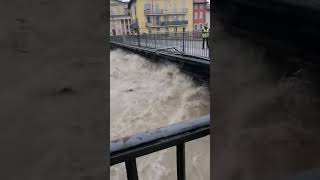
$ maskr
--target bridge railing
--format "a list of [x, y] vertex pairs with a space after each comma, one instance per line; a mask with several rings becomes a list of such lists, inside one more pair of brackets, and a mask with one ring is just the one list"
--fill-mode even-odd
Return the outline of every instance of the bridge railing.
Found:
[[111, 42], [120, 43], [127, 45], [136, 46], [144, 48], [153, 49], [168, 49], [164, 52], [171, 53], [177, 53], [184, 56], [191, 56], [204, 59], [209, 60], [209, 42], [203, 40], [201, 31], [195, 31], [191, 32], [187, 32], [165, 33], [148, 33], [129, 35], [121, 35], [111, 36]]
[[110, 166], [124, 162], [126, 167], [127, 177], [128, 180], [139, 180], [138, 175], [136, 162], [136, 158], [159, 151], [165, 149], [176, 146], [177, 174], [177, 180], [186, 180], [185, 169], [185, 143], [205, 136], [210, 135], [210, 115], [209, 115], [192, 120], [181, 122], [167, 127], [161, 128], [151, 131], [141, 133], [128, 137], [111, 141], [110, 148]]

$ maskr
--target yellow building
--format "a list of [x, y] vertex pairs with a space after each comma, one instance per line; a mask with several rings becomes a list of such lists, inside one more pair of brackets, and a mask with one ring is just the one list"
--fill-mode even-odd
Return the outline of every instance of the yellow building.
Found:
[[192, 31], [193, 27], [193, 0], [131, 0], [128, 6], [130, 10], [130, 14], [133, 23], [131, 27], [139, 29], [140, 33], [167, 32], [182, 32], [184, 27], [186, 31]]

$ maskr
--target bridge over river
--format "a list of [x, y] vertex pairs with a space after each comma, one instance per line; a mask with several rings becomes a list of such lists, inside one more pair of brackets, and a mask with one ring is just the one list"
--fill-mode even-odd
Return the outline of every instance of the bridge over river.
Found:
[[204, 43], [204, 47], [202, 47], [203, 44], [201, 36], [201, 32], [185, 32], [181, 33], [163, 33], [127, 35], [110, 36], [111, 48], [120, 48], [128, 50], [142, 55], [149, 58], [151, 60], [164, 60], [172, 62], [177, 64], [180, 68], [183, 71], [190, 74], [195, 77], [199, 80], [204, 81], [209, 85], [210, 69], [210, 62], [213, 62], [210, 59], [210, 50], [206, 43]]
[[198, 58], [209, 61], [210, 60], [209, 55], [210, 50], [208, 46], [207, 42], [203, 42], [203, 40], [201, 36], [201, 32], [184, 32], [180, 33], [157, 33], [129, 35], [123, 35], [111, 36], [111, 42], [121, 44], [139, 47], [141, 48], [150, 49], [186, 56], [190, 56], [196, 58]]

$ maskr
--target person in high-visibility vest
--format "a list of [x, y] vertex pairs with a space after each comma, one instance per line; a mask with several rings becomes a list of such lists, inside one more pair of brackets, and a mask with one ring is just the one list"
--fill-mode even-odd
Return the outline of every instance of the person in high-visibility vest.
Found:
[[207, 46], [209, 49], [209, 42], [208, 44], [209, 34], [209, 27], [208, 29], [207, 24], [205, 24], [203, 29], [202, 30], [202, 38], [203, 40], [202, 49], [204, 49], [205, 41], [206, 41]]

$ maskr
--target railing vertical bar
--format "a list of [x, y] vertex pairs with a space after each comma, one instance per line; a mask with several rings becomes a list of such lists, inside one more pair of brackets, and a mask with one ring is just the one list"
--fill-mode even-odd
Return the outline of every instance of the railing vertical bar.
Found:
[[139, 31], [137, 35], [138, 41], [138, 46], [140, 47], [141, 46], [140, 43], [140, 33]]
[[136, 163], [136, 159], [131, 159], [127, 161], [125, 161], [125, 162], [127, 174], [127, 179], [130, 180], [139, 180], [138, 175]]
[[157, 48], [156, 43], [156, 33], [154, 33], [154, 37], [155, 49]]
[[183, 142], [182, 144], [178, 144], [176, 147], [177, 164], [177, 180], [184, 180], [186, 179], [185, 174], [186, 174], [185, 171], [185, 145]]
[[166, 46], [168, 46], [167, 37], [168, 39], [167, 35], [168, 37], [168, 33], [165, 34]]

